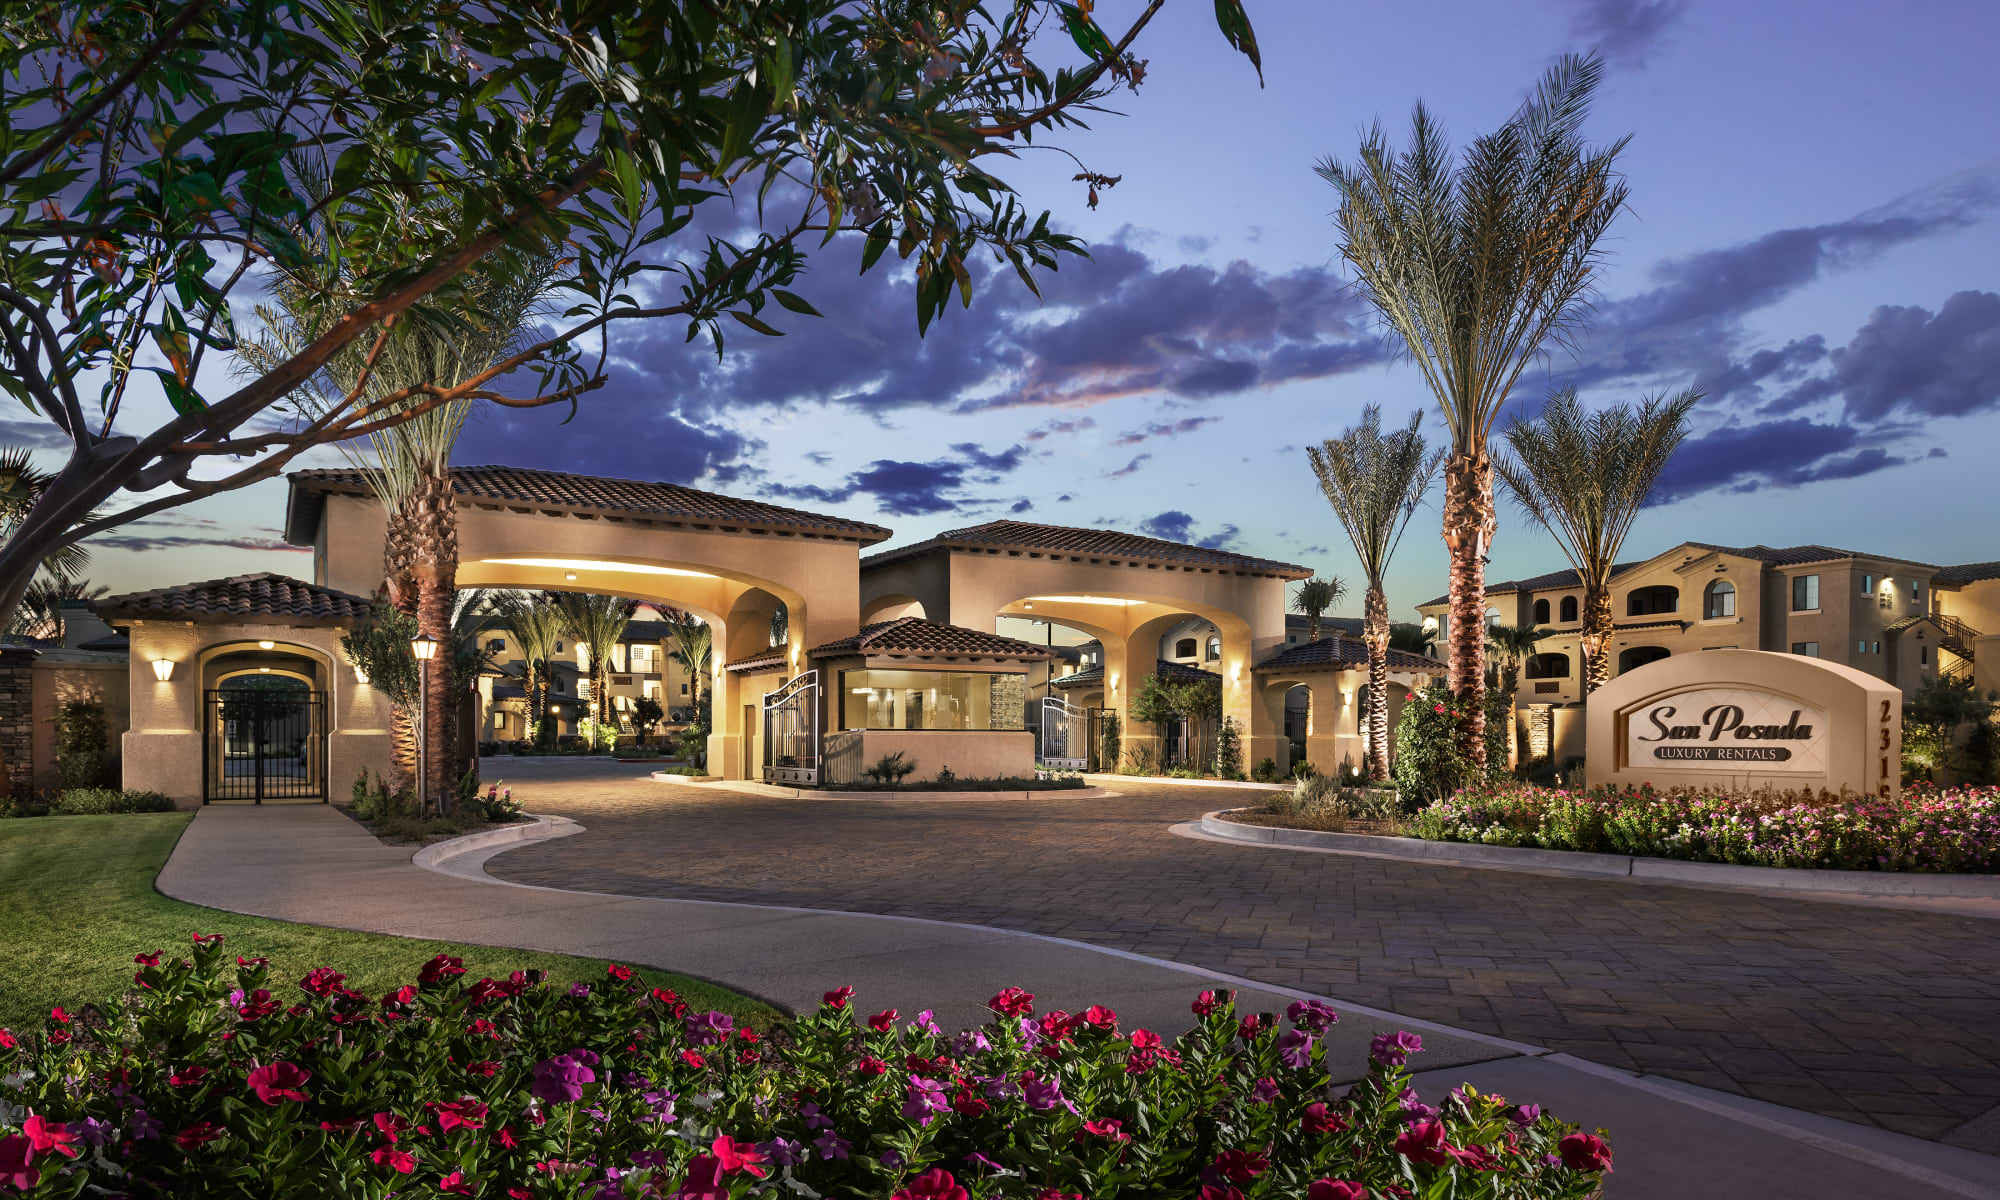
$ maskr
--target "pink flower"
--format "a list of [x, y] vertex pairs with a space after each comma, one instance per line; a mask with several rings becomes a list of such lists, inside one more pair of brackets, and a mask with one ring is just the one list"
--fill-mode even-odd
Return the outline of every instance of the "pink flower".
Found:
[[33, 1149], [28, 1137], [16, 1135], [0, 1138], [0, 1182], [23, 1192], [36, 1188], [40, 1180], [41, 1172], [33, 1163]]
[[827, 992], [823, 994], [823, 1003], [832, 1009], [839, 1010], [845, 1009], [849, 1001], [855, 994], [855, 989], [849, 986], [843, 986]]
[[899, 1014], [897, 1010], [892, 1008], [869, 1016], [866, 1023], [873, 1029], [880, 1031], [887, 1031], [891, 1029]]
[[988, 1001], [988, 1008], [1002, 1016], [1019, 1017], [1032, 1015], [1034, 995], [1018, 987], [1009, 987], [1003, 989]]
[[410, 1174], [415, 1170], [416, 1158], [408, 1152], [385, 1146], [374, 1151], [370, 1157], [376, 1166], [386, 1166], [399, 1173]]
[[725, 1173], [743, 1172], [758, 1178], [764, 1177], [768, 1170], [762, 1165], [766, 1160], [766, 1155], [753, 1143], [735, 1141], [726, 1134], [719, 1134], [711, 1145], [710, 1151]]
[[1083, 1025], [1093, 1028], [1111, 1030], [1115, 1032], [1117, 1017], [1116, 1012], [1102, 1005], [1092, 1005], [1078, 1016]]
[[1404, 1031], [1393, 1034], [1378, 1035], [1371, 1040], [1370, 1052], [1376, 1062], [1386, 1066], [1397, 1066], [1406, 1063], [1410, 1055], [1423, 1051], [1420, 1035]]
[[65, 1124], [48, 1121], [40, 1115], [29, 1115], [23, 1123], [22, 1132], [28, 1138], [35, 1154], [54, 1152], [73, 1159], [81, 1152], [75, 1145], [76, 1136], [67, 1131]]
[[1360, 1184], [1348, 1181], [1328, 1179], [1322, 1179], [1312, 1183], [1308, 1188], [1305, 1200], [1367, 1200], [1367, 1190]]
[[701, 1154], [690, 1161], [687, 1173], [677, 1194], [680, 1200], [729, 1200], [731, 1188], [723, 1181], [724, 1169], [716, 1158]]
[[275, 1105], [284, 1100], [306, 1101], [309, 1097], [299, 1089], [311, 1078], [311, 1073], [296, 1065], [286, 1062], [276, 1062], [251, 1070], [246, 1082], [266, 1105]]
[[1568, 1135], [1559, 1141], [1558, 1149], [1563, 1165], [1571, 1170], [1610, 1173], [1612, 1169], [1612, 1155], [1609, 1147], [1601, 1138], [1579, 1132]]
[[910, 1181], [908, 1185], [894, 1194], [893, 1200], [968, 1200], [968, 1193], [951, 1174], [940, 1168], [933, 1168]]
[[476, 1194], [476, 1189], [471, 1181], [465, 1178], [462, 1172], [455, 1170], [439, 1179], [438, 1189], [442, 1194], [471, 1196]]
[[1221, 1152], [1211, 1164], [1210, 1171], [1213, 1175], [1234, 1183], [1246, 1183], [1255, 1179], [1267, 1170], [1270, 1164], [1266, 1157], [1254, 1151], [1232, 1149]]
[[1205, 1017], [1211, 1014], [1219, 1008], [1233, 1000], [1234, 993], [1207, 990], [1200, 993], [1191, 1006], [1191, 1010], [1196, 1016]]
[[474, 1099], [467, 1098], [452, 1102], [431, 1102], [427, 1105], [437, 1116], [440, 1133], [447, 1133], [456, 1128], [476, 1129], [482, 1127], [488, 1112], [488, 1106]]
[[1330, 1110], [1325, 1103], [1315, 1103], [1308, 1106], [1303, 1113], [1301, 1124], [1305, 1131], [1313, 1133], [1329, 1133], [1338, 1132], [1347, 1127], [1347, 1121], [1338, 1113]]
[[1394, 1143], [1394, 1149], [1406, 1158], [1431, 1165], [1443, 1165], [1452, 1159], [1443, 1124], [1432, 1121], [1421, 1121], [1411, 1125]]
[[1122, 1131], [1122, 1123], [1119, 1119], [1105, 1118], [1086, 1122], [1076, 1136], [1078, 1141], [1082, 1140], [1086, 1134], [1108, 1139], [1114, 1142], [1125, 1142], [1130, 1140], [1129, 1135]]

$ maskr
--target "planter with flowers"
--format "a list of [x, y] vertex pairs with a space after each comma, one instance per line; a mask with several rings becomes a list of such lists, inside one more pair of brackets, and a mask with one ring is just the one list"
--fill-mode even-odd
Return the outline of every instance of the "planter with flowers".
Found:
[[231, 959], [216, 937], [197, 937], [186, 955], [142, 954], [128, 1008], [108, 1018], [55, 1011], [38, 1037], [0, 1033], [0, 1195], [357, 1198], [436, 1196], [713, 1200], [759, 1195], [919, 1200], [1132, 1198], [1360, 1200], [1426, 1197], [1568, 1199], [1595, 1196], [1612, 1160], [1606, 1142], [1538, 1110], [1466, 1088], [1422, 1099], [1410, 1088], [1407, 1065], [1422, 1043], [1408, 1032], [1378, 1036], [1368, 1077], [1349, 1087], [1331, 1086], [1320, 1035], [1338, 1018], [1323, 1004], [1300, 1001], [1284, 1014], [1237, 1014], [1229, 995], [1205, 992], [1193, 1004], [1199, 1024], [1173, 1043], [1102, 1008], [1040, 1014], [1018, 988], [994, 996], [983, 1028], [949, 1035], [925, 1013], [857, 1015], [852, 988], [830, 991], [820, 1009], [764, 1036], [721, 1013], [692, 1013], [671, 991], [643, 989], [617, 964], [599, 984], [552, 988], [530, 973], [468, 982], [455, 959], [435, 958], [413, 983], [375, 999], [353, 991], [328, 967], [286, 984], [258, 960]]

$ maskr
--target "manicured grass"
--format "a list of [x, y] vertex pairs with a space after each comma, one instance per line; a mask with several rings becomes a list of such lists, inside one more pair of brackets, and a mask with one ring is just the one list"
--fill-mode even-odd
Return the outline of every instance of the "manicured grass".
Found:
[[[154, 889], [154, 880], [191, 817], [190, 813], [33, 818], [0, 822], [0, 1027], [38, 1031], [48, 1010], [58, 1003], [74, 1010], [88, 1001], [110, 1006], [130, 985], [135, 953], [185, 948], [193, 932], [222, 933], [234, 954], [271, 959], [277, 978], [298, 978], [317, 966], [332, 966], [348, 975], [348, 985], [374, 997], [413, 980], [420, 965], [439, 952], [462, 957], [472, 978], [540, 967], [561, 983], [605, 978], [604, 962], [561, 955], [368, 934], [231, 914], [166, 898]], [[648, 985], [672, 987], [696, 1010], [719, 1009], [766, 1029], [782, 1015], [763, 1003], [710, 984], [665, 972], [644, 971]]]

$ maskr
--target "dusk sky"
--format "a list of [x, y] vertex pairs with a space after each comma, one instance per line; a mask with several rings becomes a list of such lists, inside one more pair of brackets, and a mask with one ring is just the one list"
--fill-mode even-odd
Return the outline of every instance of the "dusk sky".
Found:
[[[672, 325], [622, 330], [614, 379], [567, 425], [545, 410], [482, 420], [463, 439], [458, 459], [682, 482], [892, 526], [898, 544], [998, 517], [1123, 529], [1295, 561], [1355, 584], [1340, 612], [1359, 613], [1357, 564], [1314, 482], [1303, 448], [1348, 426], [1371, 401], [1394, 423], [1436, 403], [1352, 291], [1334, 252], [1331, 191], [1311, 170], [1322, 156], [1349, 157], [1378, 116], [1400, 145], [1412, 102], [1422, 98], [1461, 141], [1502, 121], [1556, 54], [1598, 47], [1608, 78], [1588, 128], [1593, 141], [1633, 135], [1622, 163], [1632, 190], [1592, 326], [1574, 351], [1558, 348], [1515, 390], [1513, 409], [1532, 412], [1551, 387], [1574, 383], [1590, 404], [1699, 385], [1708, 391], [1661, 502], [1633, 530], [1626, 557], [1644, 557], [1687, 539], [1737, 544], [1814, 542], [1942, 564], [2000, 558], [1989, 471], [2000, 447], [2000, 114], [1992, 62], [2000, 11], [1990, 0], [1904, 4], [1598, 0], [1368, 4], [1329, 0], [1251, 0], [1268, 86], [1219, 38], [1207, 3], [1173, 2], [1137, 48], [1151, 62], [1144, 90], [1061, 143], [1121, 182], [1090, 212], [1070, 161], [1044, 153], [999, 171], [1093, 247], [1093, 261], [1068, 260], [1037, 303], [1009, 274], [985, 279], [970, 312], [954, 309], [919, 342], [907, 276], [886, 269], [858, 278], [851, 249], [824, 252], [800, 288], [828, 319], [786, 318], [787, 338], [734, 337], [722, 364]], [[286, 490], [276, 481], [96, 539], [93, 578], [120, 591], [258, 570], [309, 575], [309, 555], [274, 548]], [[1388, 581], [1396, 620], [1445, 589], [1435, 494], [1401, 546]], [[1506, 579], [1563, 565], [1554, 543], [1504, 503], [1489, 578]], [[1137, 0], [1101, 0], [1104, 23], [1118, 27]]]

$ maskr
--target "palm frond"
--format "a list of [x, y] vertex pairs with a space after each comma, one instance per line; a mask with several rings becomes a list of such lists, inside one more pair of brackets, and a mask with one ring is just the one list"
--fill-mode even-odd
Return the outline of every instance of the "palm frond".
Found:
[[1407, 427], [1383, 435], [1380, 406], [1368, 405], [1359, 424], [1316, 447], [1308, 447], [1308, 456], [1328, 501], [1352, 543], [1370, 586], [1378, 586], [1408, 523], [1431, 486], [1443, 461], [1443, 452], [1428, 452], [1421, 428], [1422, 412], [1413, 413]]

